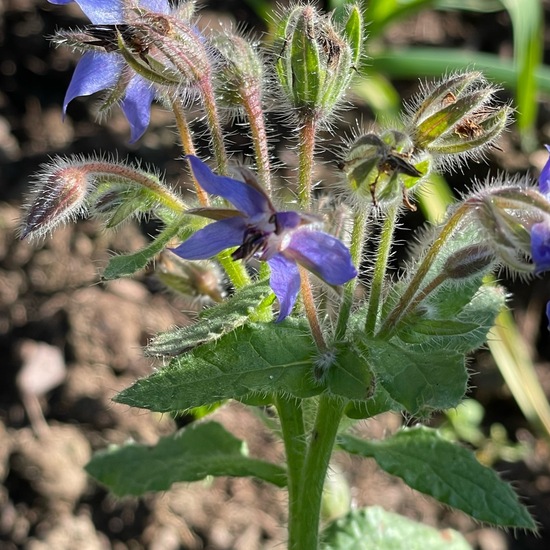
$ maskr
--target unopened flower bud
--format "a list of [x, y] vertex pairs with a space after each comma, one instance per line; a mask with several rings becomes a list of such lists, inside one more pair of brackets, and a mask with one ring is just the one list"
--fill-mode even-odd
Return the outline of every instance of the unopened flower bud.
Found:
[[355, 62], [359, 56], [360, 45], [357, 36], [362, 34], [362, 30], [355, 28], [362, 23], [352, 12], [353, 19], [348, 28], [341, 30], [331, 20], [328, 16], [320, 15], [312, 5], [299, 5], [290, 10], [281, 21], [277, 30], [276, 44], [280, 51], [276, 66], [277, 74], [285, 95], [300, 116], [314, 117], [318, 120], [326, 119], [338, 104], [350, 81]]
[[260, 56], [258, 46], [235, 34], [226, 33], [218, 35], [213, 38], [213, 45], [222, 55], [221, 69], [217, 75], [220, 97], [230, 107], [241, 107], [244, 102], [249, 102], [251, 98], [255, 98], [256, 102], [260, 99], [261, 95], [263, 79], [263, 62]]
[[167, 250], [162, 252], [155, 267], [155, 273], [159, 280], [170, 289], [190, 298], [216, 302], [221, 302], [225, 294], [222, 284], [222, 277], [220, 271], [214, 263], [209, 261], [186, 261]]
[[487, 233], [487, 243], [491, 245], [506, 266], [513, 270], [526, 273], [540, 272], [550, 269], [550, 202], [542, 195], [534, 189], [525, 187], [511, 186], [491, 189], [479, 192], [476, 196], [466, 201], [473, 206], [473, 211], [479, 224]]
[[445, 262], [442, 270], [447, 279], [456, 280], [463, 280], [480, 274], [488, 271], [495, 262], [495, 256], [493, 250], [489, 247], [483, 244], [473, 244], [460, 249], [452, 254]]
[[394, 130], [389, 130], [379, 136], [375, 134], [367, 134], [360, 137], [352, 144], [341, 165], [347, 177], [348, 192], [355, 198], [359, 198], [373, 204], [382, 206], [393, 203], [402, 197], [403, 202], [411, 209], [416, 209], [409, 201], [408, 193], [416, 187], [429, 172], [431, 167], [431, 160], [429, 156], [423, 155], [419, 156], [415, 154], [412, 142], [405, 134]]
[[42, 171], [35, 175], [35, 182], [36, 186], [31, 195], [21, 230], [21, 238], [30, 237], [40, 237], [49, 232], [59, 224], [75, 218], [85, 210], [85, 202], [86, 196], [92, 184], [92, 179], [84, 164], [75, 160], [67, 159], [58, 159], [52, 163], [42, 166]]
[[495, 105], [495, 98], [498, 88], [490, 84], [480, 72], [474, 71], [447, 77], [424, 90], [409, 109], [410, 115], [409, 131], [415, 148], [439, 156], [448, 155], [452, 156], [461, 154], [474, 155], [478, 153], [484, 148], [494, 143], [508, 123], [511, 110], [508, 105]]

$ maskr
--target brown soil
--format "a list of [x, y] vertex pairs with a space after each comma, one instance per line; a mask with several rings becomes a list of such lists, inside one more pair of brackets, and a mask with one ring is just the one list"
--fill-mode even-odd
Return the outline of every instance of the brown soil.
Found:
[[[137, 499], [117, 500], [86, 476], [82, 469], [94, 451], [131, 439], [150, 444], [179, 427], [168, 415], [153, 414], [113, 404], [112, 395], [153, 370], [153, 360], [143, 357], [141, 348], [154, 333], [188, 322], [189, 303], [163, 291], [151, 274], [105, 284], [98, 283], [100, 272], [113, 252], [135, 250], [146, 243], [153, 226], [126, 225], [115, 233], [106, 233], [92, 222], [82, 221], [59, 230], [44, 242], [31, 244], [16, 239], [22, 200], [33, 174], [49, 155], [119, 150], [119, 157], [138, 157], [161, 168], [174, 183], [184, 178], [169, 114], [155, 107], [150, 131], [137, 145], [127, 145], [128, 128], [117, 109], [105, 127], [94, 120], [94, 101], [74, 101], [63, 124], [60, 106], [73, 69], [74, 56], [64, 49], [53, 50], [42, 36], [78, 23], [78, 10], [51, 6], [44, 0], [5, 0], [0, 6], [0, 529], [0, 548], [8, 550], [95, 549], [264, 549], [285, 547], [285, 494], [267, 485], [244, 479], [218, 479], [201, 483], [175, 485], [170, 491]], [[355, 506], [378, 504], [440, 528], [453, 527], [464, 533], [472, 544], [484, 550], [548, 548], [550, 537], [550, 451], [547, 443], [525, 422], [487, 352], [481, 352], [471, 366], [477, 372], [473, 394], [486, 408], [485, 430], [496, 421], [504, 425], [511, 440], [523, 442], [529, 449], [523, 460], [514, 463], [496, 462], [495, 467], [514, 485], [541, 525], [540, 538], [521, 533], [512, 534], [480, 526], [461, 514], [449, 511], [379, 471], [372, 462], [338, 455], [334, 468], [349, 481]], [[501, 47], [509, 46], [509, 24], [505, 17], [442, 15], [428, 12], [410, 25], [394, 28], [387, 38], [397, 43], [414, 40], [435, 43], [466, 40], [486, 50], [484, 30], [491, 21]], [[542, 384], [550, 396], [550, 346], [542, 321], [541, 305], [550, 295], [547, 278], [527, 287], [516, 285], [518, 321], [532, 349]], [[269, 435], [254, 414], [237, 404], [229, 404], [215, 413], [214, 418], [247, 442], [252, 454], [278, 461], [283, 455], [282, 446]], [[502, 144], [507, 154], [494, 154], [493, 166], [520, 170], [540, 168], [545, 158], [539, 155], [530, 159], [519, 153], [513, 131]], [[404, 420], [394, 415], [384, 415], [361, 426], [366, 435], [380, 437], [398, 428]], [[541, 122], [541, 140], [547, 139], [548, 120]], [[245, 3], [236, 3], [243, 18]], [[406, 94], [414, 85], [401, 83]]]

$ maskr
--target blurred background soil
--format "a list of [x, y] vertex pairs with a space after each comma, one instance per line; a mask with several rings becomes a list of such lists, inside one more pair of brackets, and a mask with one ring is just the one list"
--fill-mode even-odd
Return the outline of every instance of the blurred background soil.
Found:
[[[59, 229], [41, 243], [21, 242], [17, 237], [22, 202], [36, 171], [53, 155], [118, 152], [119, 158], [139, 159], [158, 167], [172, 183], [185, 185], [186, 176], [170, 114], [157, 107], [153, 111], [151, 128], [137, 144], [128, 145], [128, 125], [117, 108], [104, 126], [95, 121], [95, 99], [73, 101], [63, 122], [61, 106], [77, 57], [65, 49], [54, 49], [43, 36], [84, 23], [76, 6], [55, 7], [42, 0], [4, 0], [0, 5], [0, 549], [57, 549], [234, 549], [249, 550], [285, 547], [285, 494], [267, 485], [244, 479], [216, 479], [201, 483], [176, 485], [168, 492], [137, 499], [117, 500], [86, 476], [83, 468], [93, 452], [130, 439], [151, 444], [179, 427], [173, 418], [113, 404], [112, 396], [158, 365], [142, 355], [141, 347], [157, 332], [189, 322], [189, 303], [164, 291], [151, 273], [142, 273], [133, 279], [100, 284], [100, 273], [113, 252], [135, 251], [144, 245], [153, 227], [129, 224], [111, 234], [87, 220]], [[340, 455], [334, 466], [349, 482], [355, 506], [377, 504], [440, 528], [451, 527], [460, 530], [475, 547], [485, 550], [524, 549], [534, 550], [550, 548], [550, 456], [548, 444], [525, 421], [487, 351], [480, 351], [472, 360], [472, 395], [487, 409], [483, 427], [488, 437], [495, 422], [502, 424], [512, 445], [521, 443], [526, 450], [521, 459], [509, 463], [497, 457], [495, 468], [513, 484], [541, 526], [540, 536], [500, 531], [478, 525], [462, 514], [450, 511], [377, 470], [372, 462]], [[398, 44], [412, 41], [510, 53], [511, 29], [506, 16], [426, 12], [391, 30], [386, 39]], [[527, 285], [509, 282], [518, 296], [512, 304], [547, 396], [550, 392], [550, 342], [542, 317], [543, 305], [550, 296], [548, 278]], [[277, 462], [283, 456], [282, 446], [267, 433], [258, 419], [243, 407], [232, 403], [219, 410], [214, 417], [248, 443], [251, 453]], [[482, 176], [490, 169], [537, 173], [547, 157], [540, 151], [528, 158], [520, 152], [513, 127], [486, 165], [475, 165], [472, 171]], [[203, 24], [230, 19], [259, 24], [246, 2], [203, 3]], [[405, 420], [392, 414], [361, 424], [361, 432], [379, 438], [397, 429]], [[343, 123], [372, 116], [363, 104], [343, 114]], [[542, 104], [539, 140], [548, 142], [548, 106]], [[293, 154], [281, 141], [274, 152], [281, 161], [292, 163]], [[415, 90], [417, 82], [400, 82], [399, 87], [405, 97]], [[459, 187], [465, 178], [459, 173], [450, 180]]]

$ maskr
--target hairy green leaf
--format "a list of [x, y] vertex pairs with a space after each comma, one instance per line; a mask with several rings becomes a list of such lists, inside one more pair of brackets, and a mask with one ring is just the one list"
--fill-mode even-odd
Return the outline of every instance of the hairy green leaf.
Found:
[[138, 496], [151, 491], [165, 491], [175, 482], [189, 482], [203, 479], [207, 476], [253, 476], [281, 487], [286, 485], [286, 474], [284, 469], [277, 465], [248, 457], [246, 444], [229, 433], [219, 423], [210, 422], [201, 424], [194, 424], [175, 434], [162, 439], [153, 447], [133, 443], [112, 447], [95, 455], [86, 467], [88, 473], [111, 490], [117, 496], [133, 495]]
[[380, 550], [468, 550], [472, 548], [459, 533], [451, 529], [440, 531], [432, 527], [419, 523], [395, 513], [388, 512], [379, 507], [370, 507], [351, 511], [345, 516], [331, 523], [325, 530], [322, 537], [322, 550], [354, 550], [370, 548]]
[[384, 440], [378, 441], [364, 441], [348, 435], [340, 435], [338, 441], [340, 447], [351, 453], [374, 458], [380, 467], [387, 472], [401, 478], [411, 487], [438, 500], [443, 503], [463, 511], [477, 520], [500, 526], [534, 530], [536, 526], [526, 507], [522, 505], [509, 484], [501, 480], [495, 472], [479, 463], [472, 452], [442, 438], [437, 431], [423, 427], [410, 429], [405, 429]]
[[253, 323], [235, 330], [216, 341], [201, 346], [180, 357], [173, 359], [168, 366], [137, 382], [116, 396], [115, 401], [128, 405], [162, 412], [184, 410], [232, 398], [239, 399], [251, 394], [261, 394], [281, 393], [300, 398], [318, 395], [324, 388], [314, 380], [312, 360], [317, 351], [305, 322], [291, 319], [279, 324], [270, 324]]
[[173, 356], [204, 343], [216, 340], [246, 323], [260, 305], [268, 299], [272, 301], [274, 297], [267, 282], [263, 281], [246, 287], [238, 292], [230, 299], [216, 306], [206, 309], [201, 313], [198, 321], [188, 326], [168, 331], [157, 335], [146, 348], [146, 354], [156, 356]]

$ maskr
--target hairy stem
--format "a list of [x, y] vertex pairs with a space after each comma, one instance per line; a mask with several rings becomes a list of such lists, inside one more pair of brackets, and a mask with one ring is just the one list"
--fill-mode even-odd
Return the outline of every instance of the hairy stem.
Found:
[[[362, 258], [365, 239], [366, 226], [368, 215], [366, 210], [355, 212], [353, 223], [350, 248], [350, 253], [353, 263], [359, 272], [360, 265]], [[351, 311], [355, 291], [358, 281], [356, 276], [344, 285], [342, 301], [340, 307], [335, 335], [336, 340], [341, 340], [345, 335], [347, 324]]]
[[258, 89], [255, 87], [247, 92], [243, 90], [243, 105], [249, 122], [253, 146], [254, 146], [258, 179], [269, 195], [271, 194], [271, 179], [268, 140], [266, 131], [264, 114], [261, 103], [261, 97]]
[[[180, 137], [183, 150], [185, 155], [194, 155], [196, 154], [191, 131], [187, 122], [184, 110], [180, 102], [176, 100], [171, 100], [171, 104]], [[208, 197], [205, 191], [199, 185], [194, 175], [191, 170], [194, 186], [199, 202], [202, 207], [205, 207], [209, 205]]]
[[302, 405], [302, 401], [292, 398], [286, 398], [282, 396], [276, 396], [275, 403], [279, 417], [286, 455], [288, 483], [289, 522], [288, 526], [289, 540], [297, 537], [299, 531], [300, 519], [299, 512], [296, 508], [299, 501], [300, 487], [304, 461], [306, 453], [306, 439]]
[[390, 254], [393, 241], [393, 237], [396, 225], [399, 208], [399, 204], [396, 203], [390, 207], [387, 213], [381, 230], [381, 234], [377, 252], [373, 275], [371, 283], [365, 329], [366, 334], [370, 336], [374, 335], [380, 307], [380, 302]]
[[308, 272], [300, 266], [299, 266], [301, 282], [301, 294], [305, 312], [311, 331], [312, 335], [319, 350], [323, 351], [327, 348], [318, 319], [316, 308]]
[[222, 129], [212, 84], [210, 79], [205, 78], [200, 81], [201, 94], [205, 111], [207, 123], [210, 130], [212, 141], [212, 147], [217, 167], [217, 172], [222, 175], [227, 175], [228, 171], [228, 160], [224, 142]]
[[304, 463], [298, 498], [293, 510], [298, 516], [299, 520], [291, 519], [298, 524], [289, 535], [289, 550], [317, 549], [319, 541], [320, 514], [323, 488], [338, 429], [346, 404], [345, 400], [334, 398], [322, 393], [319, 399], [319, 403], [315, 423], [310, 438]]
[[439, 235], [430, 248], [418, 268], [413, 278], [397, 304], [388, 316], [377, 334], [385, 338], [397, 324], [420, 288], [423, 281], [430, 270], [435, 259], [447, 241], [453, 234], [460, 222], [470, 209], [471, 205], [467, 203], [463, 203], [454, 213], [443, 227]]
[[304, 116], [301, 122], [299, 148], [298, 153], [299, 157], [298, 188], [298, 192], [300, 207], [305, 210], [309, 210], [311, 204], [313, 165], [317, 126], [317, 119], [313, 116]]

